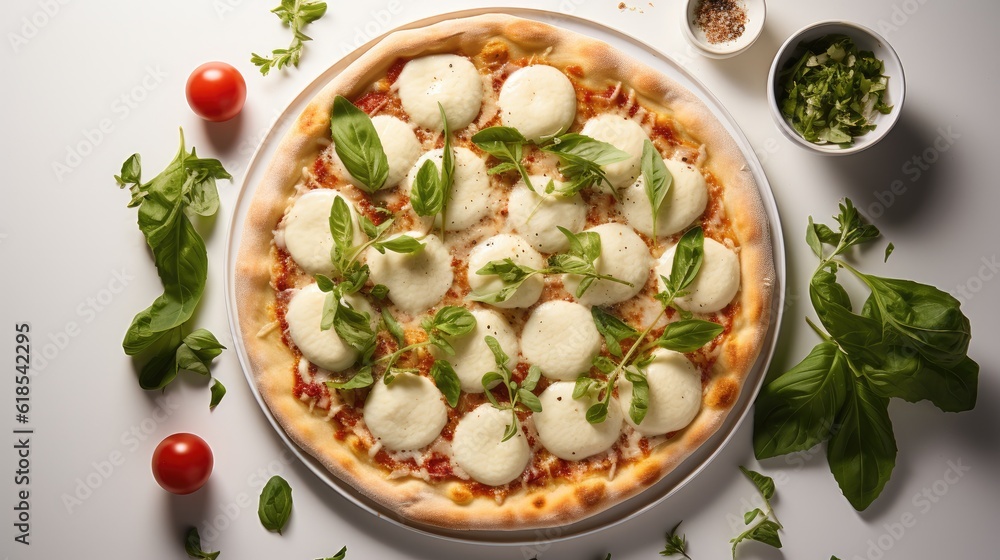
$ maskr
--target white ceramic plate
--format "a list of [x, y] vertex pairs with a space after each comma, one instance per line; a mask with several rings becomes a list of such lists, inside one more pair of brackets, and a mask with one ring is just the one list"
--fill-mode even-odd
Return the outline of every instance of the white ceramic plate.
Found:
[[[690, 457], [662, 480], [636, 496], [603, 512], [573, 524], [546, 531], [546, 540], [554, 542], [597, 531], [626, 521], [665, 499], [697, 475], [720, 451], [746, 416], [762, 382], [773, 352], [783, 310], [785, 273], [784, 250], [776, 205], [762, 168], [746, 138], [718, 100], [698, 81], [673, 60], [645, 44], [621, 32], [578, 17], [531, 9], [477, 9], [450, 13], [414, 22], [396, 29], [408, 29], [422, 27], [445, 20], [498, 12], [552, 24], [602, 40], [671, 77], [701, 97], [741, 147], [757, 183], [768, 216], [776, 270], [771, 325], [759, 357], [738, 402], [720, 429]], [[251, 389], [265, 415], [290, 450], [319, 477], [347, 499], [366, 511], [390, 522], [423, 533], [450, 540], [501, 545], [528, 544], [537, 540], [537, 531], [464, 531], [444, 529], [412, 522], [372, 501], [332, 474], [316, 460], [293, 443], [273, 417], [257, 391], [241, 337], [235, 302], [235, 263], [243, 225], [254, 191], [278, 145], [296, 117], [315, 94], [335, 76], [385, 35], [364, 45], [329, 68], [301, 92], [281, 114], [252, 157], [242, 183], [227, 238], [225, 278], [227, 308], [236, 351]]]

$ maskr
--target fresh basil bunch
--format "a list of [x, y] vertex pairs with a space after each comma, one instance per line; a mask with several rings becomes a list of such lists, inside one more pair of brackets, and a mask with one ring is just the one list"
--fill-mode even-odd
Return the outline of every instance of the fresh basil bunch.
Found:
[[[858, 510], [865, 510], [880, 494], [895, 467], [897, 449], [888, 412], [889, 399], [896, 397], [912, 402], [928, 400], [945, 412], [970, 411], [976, 404], [979, 365], [967, 355], [971, 336], [970, 324], [956, 299], [937, 288], [907, 280], [885, 278], [862, 273], [840, 257], [850, 249], [873, 241], [881, 235], [874, 225], [865, 224], [849, 198], [844, 201], [837, 217], [839, 232], [809, 220], [805, 238], [820, 262], [809, 283], [810, 298], [823, 329], [806, 319], [822, 340], [796, 367], [769, 380], [757, 398], [754, 425], [754, 450], [759, 459], [805, 450], [828, 439], [827, 455], [830, 468], [848, 501]], [[859, 314], [836, 276], [841, 269], [847, 270], [871, 290]], [[888, 245], [886, 259], [893, 248]]]

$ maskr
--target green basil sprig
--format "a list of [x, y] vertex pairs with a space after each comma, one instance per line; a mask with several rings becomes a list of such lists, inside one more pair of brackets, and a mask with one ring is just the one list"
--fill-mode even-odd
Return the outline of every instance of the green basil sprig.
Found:
[[[778, 533], [783, 527], [777, 519], [773, 511], [770, 501], [774, 497], [775, 486], [771, 478], [740, 466], [741, 472], [754, 484], [764, 501], [767, 511], [756, 508], [744, 514], [744, 524], [750, 527], [732, 539], [732, 558], [735, 560], [737, 545], [746, 540], [757, 541], [779, 549], [783, 547]], [[757, 518], [761, 518], [756, 524], [750, 526]]]
[[455, 169], [454, 151], [451, 144], [451, 136], [450, 129], [443, 106], [439, 103], [439, 109], [443, 124], [444, 147], [440, 172], [432, 159], [425, 160], [414, 179], [410, 196], [411, 205], [418, 216], [430, 216], [441, 215], [441, 229], [443, 238], [447, 227], [446, 217], [447, 207], [450, 199]]
[[560, 226], [556, 226], [570, 242], [568, 252], [549, 256], [547, 268], [535, 269], [517, 263], [510, 258], [490, 262], [475, 272], [479, 275], [497, 275], [503, 284], [502, 288], [494, 292], [479, 294], [469, 294], [468, 299], [493, 304], [505, 301], [512, 297], [524, 282], [529, 278], [536, 275], [559, 274], [571, 274], [584, 276], [574, 295], [579, 299], [592, 285], [595, 280], [606, 280], [630, 286], [634, 285], [611, 275], [599, 274], [596, 268], [596, 261], [601, 253], [601, 242], [599, 234], [595, 232], [583, 232], [576, 234]]
[[[828, 439], [827, 454], [830, 469], [848, 501], [858, 510], [864, 510], [878, 497], [894, 470], [897, 449], [888, 409], [889, 398], [897, 397], [912, 402], [927, 400], [948, 413], [971, 410], [976, 404], [979, 365], [967, 355], [971, 334], [970, 324], [956, 299], [937, 288], [907, 280], [884, 278], [862, 273], [839, 257], [852, 248], [879, 238], [878, 228], [865, 223], [849, 199], [844, 200], [837, 217], [839, 232], [809, 219], [805, 240], [820, 261], [809, 285], [810, 298], [823, 329], [806, 319], [823, 340], [796, 366], [765, 384], [755, 403], [754, 446], [756, 456], [761, 459], [808, 449]], [[838, 283], [837, 272], [845, 268], [871, 290], [858, 315], [847, 291]]]
[[274, 49], [270, 57], [264, 57], [255, 53], [252, 54], [251, 61], [254, 65], [258, 66], [262, 75], [266, 76], [272, 68], [280, 69], [286, 66], [292, 66], [297, 67], [304, 47], [304, 42], [312, 39], [301, 31], [308, 24], [319, 19], [326, 13], [327, 3], [305, 0], [281, 0], [280, 5], [271, 11], [278, 16], [282, 23], [291, 29], [293, 33], [293, 39], [288, 48]]
[[[485, 340], [494, 356], [497, 370], [485, 374], [481, 381], [485, 391], [485, 395], [493, 406], [499, 410], [510, 410], [512, 416], [511, 423], [507, 425], [501, 442], [505, 442], [517, 434], [519, 426], [517, 412], [519, 406], [536, 413], [542, 411], [542, 405], [537, 396], [532, 392], [540, 379], [541, 371], [537, 366], [531, 366], [525, 379], [519, 383], [513, 380], [513, 373], [506, 365], [510, 358], [503, 350], [494, 336], [486, 336]], [[490, 389], [497, 384], [502, 384], [506, 389], [509, 400], [505, 403], [500, 403]]]
[[[579, 133], [567, 133], [546, 139], [539, 143], [528, 141], [516, 128], [497, 126], [484, 129], [473, 136], [472, 141], [481, 149], [502, 162], [489, 170], [491, 174], [516, 170], [529, 188], [536, 193], [523, 162], [525, 146], [533, 145], [543, 151], [556, 155], [560, 160], [559, 172], [569, 181], [561, 189], [554, 189], [554, 183], [550, 182], [547, 193], [553, 192], [563, 196], [571, 196], [589, 187], [608, 184], [603, 166], [628, 159], [629, 154], [607, 143]], [[617, 197], [617, 191], [612, 188], [612, 193]]]
[[380, 139], [370, 117], [347, 99], [338, 95], [334, 100], [331, 121], [331, 133], [335, 150], [349, 173], [361, 183], [360, 188], [369, 193], [374, 193], [383, 187], [388, 176], [388, 161]]
[[673, 176], [665, 165], [661, 156], [649, 139], [645, 139], [641, 159], [641, 172], [643, 179], [645, 192], [650, 203], [652, 214], [652, 230], [654, 246], [658, 241], [657, 227], [659, 212], [673, 184]]
[[494, 126], [482, 130], [473, 135], [471, 139], [478, 147], [501, 162], [501, 163], [488, 169], [488, 174], [496, 174], [516, 170], [527, 187], [534, 192], [538, 193], [532, 184], [528, 173], [522, 161], [523, 157], [523, 149], [525, 145], [530, 143], [519, 131], [512, 127]]
[[[687, 318], [668, 324], [661, 335], [643, 344], [655, 325], [665, 315], [667, 308], [675, 308], [674, 298], [684, 294], [686, 289], [696, 277], [703, 260], [703, 232], [699, 226], [683, 234], [675, 250], [670, 277], [662, 278], [666, 288], [654, 297], [662, 304], [662, 309], [655, 319], [641, 332], [614, 316], [597, 307], [591, 308], [597, 331], [604, 336], [608, 351], [617, 361], [605, 356], [596, 356], [592, 364], [604, 378], [587, 374], [577, 377], [573, 395], [575, 399], [596, 391], [599, 400], [586, 411], [586, 419], [592, 423], [601, 423], [606, 419], [613, 391], [618, 378], [622, 375], [633, 385], [629, 414], [634, 423], [640, 424], [648, 411], [649, 387], [643, 371], [653, 360], [652, 351], [658, 347], [684, 353], [694, 351], [715, 339], [723, 330], [723, 326], [713, 322]], [[634, 341], [627, 351], [623, 353], [622, 343], [628, 340]]]
[[[174, 380], [179, 370], [188, 370], [210, 377], [209, 365], [225, 347], [206, 329], [191, 331], [189, 323], [203, 295], [208, 273], [207, 251], [203, 240], [192, 224], [191, 216], [213, 216], [220, 206], [216, 180], [232, 178], [217, 159], [198, 158], [195, 150], [187, 151], [181, 129], [179, 152], [166, 168], [150, 181], [142, 182], [141, 156], [133, 154], [122, 165], [121, 174], [114, 177], [120, 188], [128, 187], [131, 195], [128, 207], [138, 207], [138, 224], [153, 254], [154, 260], [164, 291], [150, 306], [135, 316], [123, 340], [123, 350], [130, 356], [151, 355], [139, 373], [138, 380], [141, 387], [148, 390], [161, 389]], [[212, 408], [221, 400], [213, 395]]]
[[212, 552], [207, 552], [202, 549], [201, 540], [197, 527], [191, 527], [185, 535], [185, 539], [184, 543], [186, 552], [189, 557], [199, 560], [216, 560], [220, 554], [220, 551]]
[[[381, 370], [383, 382], [390, 385], [399, 373], [416, 371], [394, 367], [396, 363], [403, 355], [422, 347], [435, 346], [448, 355], [455, 355], [455, 350], [447, 338], [466, 335], [476, 328], [476, 318], [466, 309], [455, 306], [444, 306], [431, 317], [426, 318], [420, 323], [427, 336], [426, 340], [404, 346], [405, 338], [402, 328], [387, 310], [383, 309], [383, 322], [399, 346], [396, 351], [376, 359], [371, 359], [377, 332], [370, 328], [370, 335], [366, 332], [361, 335], [362, 340], [371, 346], [365, 346], [357, 373], [347, 381], [341, 382], [327, 381], [326, 385], [332, 389], [353, 389], [367, 387], [374, 383], [377, 368]], [[451, 364], [444, 360], [436, 360], [432, 366], [430, 374], [452, 407], [456, 406], [460, 395], [460, 382]]]
[[630, 155], [610, 144], [579, 133], [567, 133], [553, 138], [551, 142], [541, 147], [543, 151], [554, 154], [559, 157], [561, 164], [558, 170], [569, 182], [557, 191], [564, 196], [570, 196], [592, 186], [608, 185], [613, 195], [618, 198], [617, 190], [608, 181], [603, 166], [626, 160]]
[[270, 478], [261, 492], [259, 499], [258, 515], [262, 524], [268, 531], [281, 533], [290, 516], [292, 507], [292, 491], [286, 480], [276, 475]]

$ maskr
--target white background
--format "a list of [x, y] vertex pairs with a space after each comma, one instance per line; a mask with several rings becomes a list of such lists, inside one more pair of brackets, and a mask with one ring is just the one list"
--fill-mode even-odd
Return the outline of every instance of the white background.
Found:
[[[998, 245], [996, 53], [1000, 5], [985, 0], [771, 1], [762, 38], [746, 53], [724, 62], [705, 59], [692, 52], [678, 31], [680, 0], [633, 1], [620, 11], [617, 0], [561, 0], [501, 3], [572, 13], [627, 32], [673, 56], [714, 91], [745, 132], [764, 166], [779, 206], [788, 250], [788, 306], [774, 367], [787, 369], [818, 341], [802, 320], [810, 310], [804, 290], [815, 261], [802, 239], [807, 215], [828, 222], [839, 198], [850, 195], [898, 248], [883, 266], [880, 247], [857, 258], [868, 271], [930, 283], [962, 296], [975, 333], [970, 354], [982, 365], [978, 408], [969, 414], [944, 414], [928, 404], [893, 402], [890, 408], [899, 447], [896, 471], [880, 499], [860, 515], [843, 499], [826, 465], [824, 449], [758, 464], [752, 459], [750, 422], [696, 480], [654, 510], [615, 528], [566, 542], [547, 543], [543, 533], [532, 547], [500, 548], [445, 542], [390, 525], [354, 507], [290, 456], [254, 401], [232, 350], [222, 355], [213, 371], [230, 389], [220, 408], [210, 414], [205, 380], [186, 374], [161, 395], [142, 392], [119, 342], [133, 315], [160, 293], [160, 285], [128, 200], [111, 179], [127, 156], [138, 151], [151, 178], [176, 152], [178, 125], [202, 156], [219, 157], [238, 180], [273, 118], [306, 84], [353, 47], [404, 23], [447, 11], [488, 5], [482, 2], [332, 2], [327, 16], [306, 30], [312, 37], [299, 68], [262, 78], [248, 56], [287, 44], [289, 36], [263, 2], [234, 0], [193, 0], [164, 2], [19, 0], [0, 4], [0, 46], [3, 178], [0, 187], [0, 363], [9, 364], [0, 382], [0, 433], [14, 430], [14, 324], [30, 322], [36, 365], [32, 380], [31, 546], [14, 543], [14, 436], [0, 437], [0, 558], [183, 558], [182, 531], [192, 524], [200, 526], [209, 550], [222, 550], [222, 558], [317, 558], [349, 546], [349, 558], [597, 559], [612, 551], [615, 559], [657, 559], [665, 531], [683, 518], [692, 556], [700, 560], [722, 559], [755, 492], [736, 470], [739, 464], [757, 467], [778, 480], [777, 514], [785, 526], [783, 552], [752, 543], [740, 549], [740, 558], [993, 558], [1000, 505], [998, 338], [1000, 334], [1000, 281], [994, 279]], [[765, 106], [766, 69], [781, 42], [798, 28], [821, 19], [846, 19], [881, 30], [896, 49], [906, 70], [907, 98], [899, 124], [880, 145], [855, 157], [826, 159], [799, 149], [779, 134]], [[217, 467], [207, 488], [179, 498], [159, 490], [149, 473], [149, 457], [158, 440], [178, 430], [199, 433], [214, 447]], [[226, 60], [242, 70], [250, 90], [241, 118], [223, 125], [202, 123], [187, 107], [183, 91], [188, 72], [207, 60]], [[222, 281], [225, 232], [238, 187], [221, 182], [222, 211], [206, 235], [212, 269], [197, 324], [213, 331], [231, 348]], [[264, 480], [278, 471], [291, 483], [296, 501], [292, 521], [283, 536], [264, 531], [256, 516], [256, 498]], [[951, 464], [968, 468], [959, 479], [945, 473]], [[889, 195], [894, 180], [906, 191]], [[917, 167], [914, 156], [934, 162]]]

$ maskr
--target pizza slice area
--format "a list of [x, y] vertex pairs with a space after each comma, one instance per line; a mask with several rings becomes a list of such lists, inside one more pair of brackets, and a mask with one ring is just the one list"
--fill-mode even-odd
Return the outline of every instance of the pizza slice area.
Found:
[[[613, 480], [616, 471], [666, 445], [708, 405], [709, 386], [739, 310], [740, 248], [726, 213], [725, 188], [702, 164], [711, 153], [681, 129], [671, 115], [647, 109], [634, 92], [621, 83], [594, 84], [577, 66], [547, 62], [544, 53], [520, 58], [500, 41], [471, 56], [444, 53], [400, 60], [352, 102], [369, 120], [352, 131], [359, 141], [336, 135], [302, 176], [281, 220], [275, 224], [272, 260], [273, 315], [294, 363], [295, 395], [312, 414], [323, 416], [335, 427], [335, 439], [391, 478], [417, 478], [432, 484], [458, 483], [465, 491], [453, 495], [460, 502], [467, 494], [501, 501], [512, 492], [597, 477]], [[453, 322], [435, 322], [445, 309], [464, 309]], [[683, 241], [695, 229], [704, 238], [693, 247]]]

